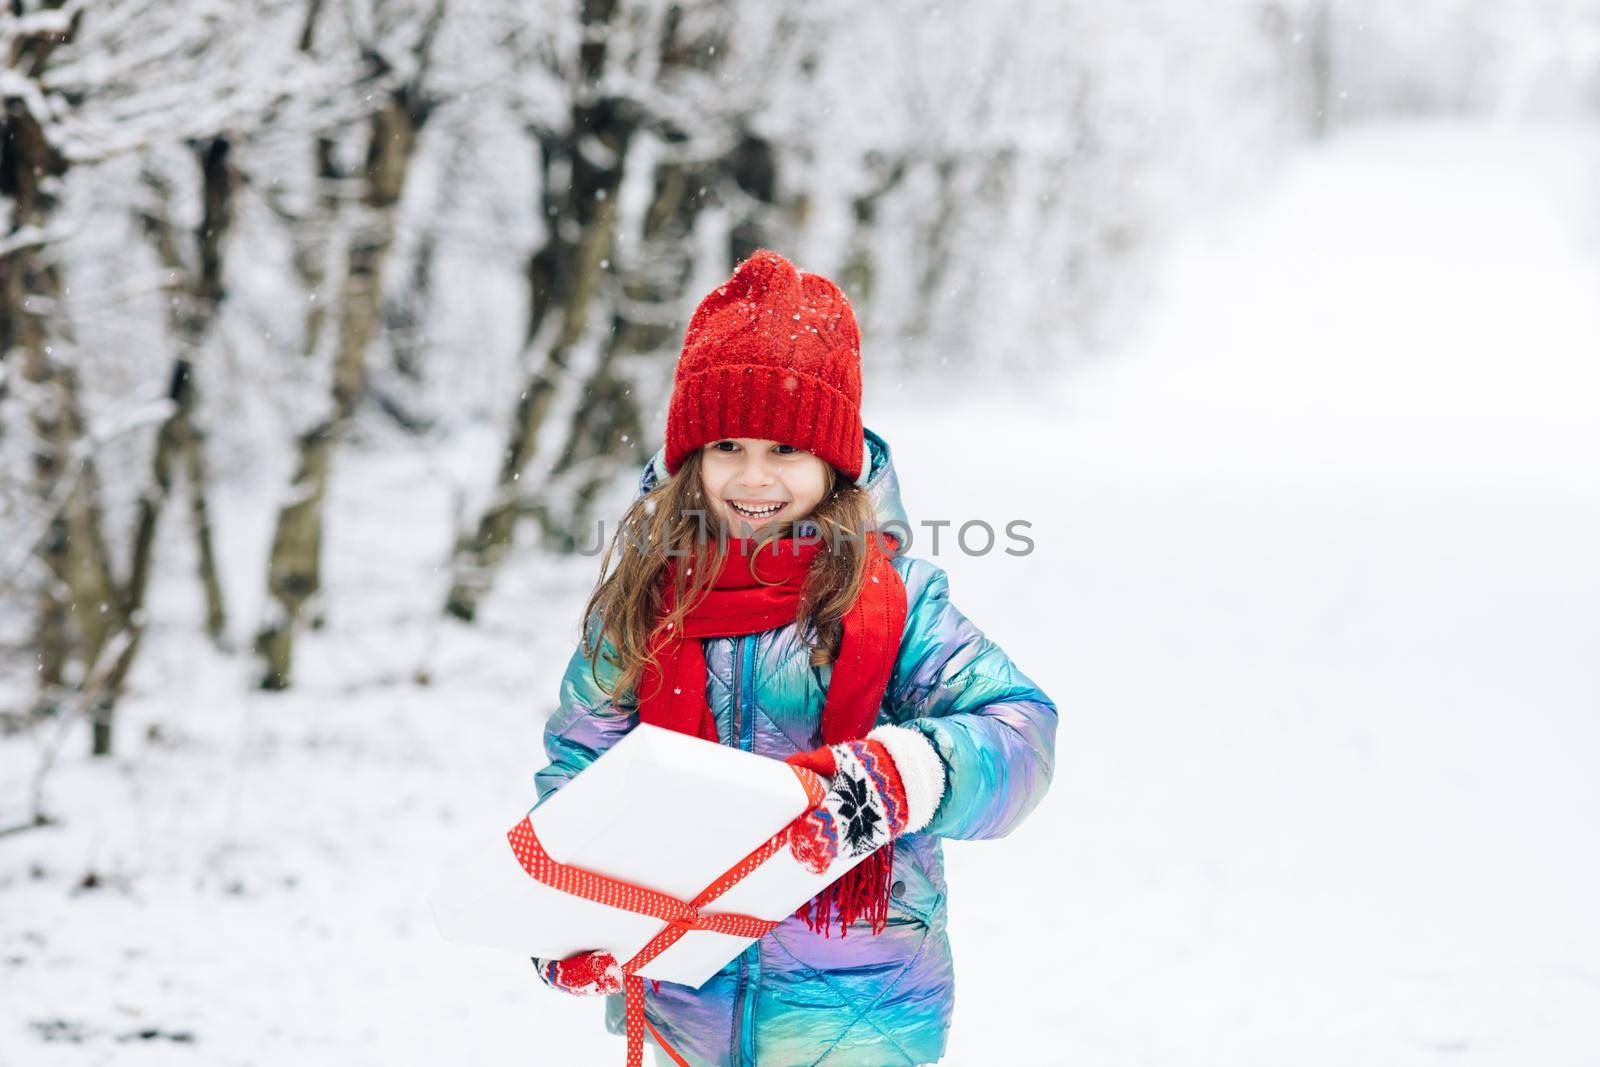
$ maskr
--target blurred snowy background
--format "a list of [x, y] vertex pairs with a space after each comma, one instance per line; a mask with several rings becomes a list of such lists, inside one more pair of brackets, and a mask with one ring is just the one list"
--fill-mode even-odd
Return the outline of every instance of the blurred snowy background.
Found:
[[450, 844], [524, 812], [582, 601], [597, 576], [593, 523], [616, 518], [661, 431], [672, 366], [692, 302], [754, 247], [769, 246], [845, 285], [863, 322], [867, 422], [893, 446], [912, 521], [1031, 521], [1031, 556], [938, 549], [956, 600], [1063, 708], [1054, 790], [1012, 838], [947, 848], [959, 994], [948, 1062], [1117, 1065], [1600, 1064], [1600, 0], [1287, 0], [937, 3], [734, 0], [4, 0], [0, 34], [0, 1064], [569, 1064], [619, 1060], [594, 1004], [547, 993], [524, 960], [442, 943], [421, 898]]

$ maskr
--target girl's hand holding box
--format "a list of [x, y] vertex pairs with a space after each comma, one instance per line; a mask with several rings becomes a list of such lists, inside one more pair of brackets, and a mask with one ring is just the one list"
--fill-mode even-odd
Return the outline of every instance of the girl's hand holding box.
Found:
[[604, 951], [589, 951], [561, 960], [550, 961], [531, 957], [541, 978], [549, 986], [578, 996], [617, 994], [623, 991], [623, 974], [620, 964], [611, 953]]

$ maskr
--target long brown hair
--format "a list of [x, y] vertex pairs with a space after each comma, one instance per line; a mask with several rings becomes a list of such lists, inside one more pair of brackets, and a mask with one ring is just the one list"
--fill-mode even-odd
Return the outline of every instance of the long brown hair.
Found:
[[[707, 592], [725, 557], [730, 532], [708, 505], [701, 478], [701, 450], [691, 451], [678, 471], [632, 503], [602, 557], [599, 580], [584, 609], [584, 652], [599, 683], [598, 657], [609, 644], [608, 661], [621, 669], [608, 693], [614, 703], [636, 699], [637, 684], [649, 660], [649, 645], [658, 625], [678, 625]], [[810, 642], [812, 666], [832, 664], [842, 636], [842, 619], [859, 596], [866, 574], [865, 536], [876, 527], [876, 511], [868, 493], [829, 464], [823, 500], [804, 520], [814, 524], [822, 546], [808, 570], [795, 620], [799, 631]], [[661, 578], [671, 559], [681, 560], [674, 587], [675, 611], [664, 617]], [[756, 532], [753, 548], [775, 539], [795, 536], [799, 520], [787, 520]], [[598, 614], [601, 626], [591, 643], [589, 622]]]

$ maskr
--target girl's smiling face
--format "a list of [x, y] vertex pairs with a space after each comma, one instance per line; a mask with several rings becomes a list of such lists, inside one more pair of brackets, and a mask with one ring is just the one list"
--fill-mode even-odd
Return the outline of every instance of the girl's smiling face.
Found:
[[803, 519], [821, 502], [828, 488], [828, 464], [810, 452], [774, 440], [746, 438], [725, 438], [702, 446], [701, 466], [702, 488], [711, 501], [711, 507], [735, 537], [750, 537], [768, 524]]

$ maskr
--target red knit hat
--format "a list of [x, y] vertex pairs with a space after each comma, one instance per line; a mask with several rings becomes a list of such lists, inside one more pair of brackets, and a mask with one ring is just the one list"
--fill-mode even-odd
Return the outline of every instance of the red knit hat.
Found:
[[863, 428], [861, 414], [860, 338], [856, 320], [844, 293], [824, 276], [803, 273], [778, 253], [761, 248], [738, 266], [728, 281], [703, 298], [691, 319], [676, 371], [667, 420], [664, 464], [674, 474], [691, 451], [729, 436], [768, 439], [806, 449], [856, 480], [863, 465]]

